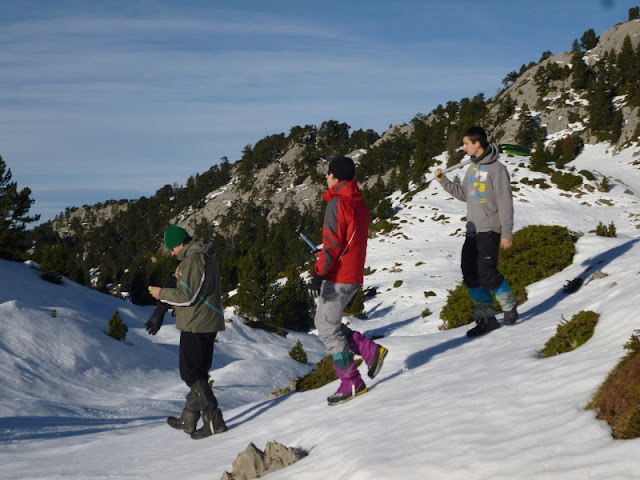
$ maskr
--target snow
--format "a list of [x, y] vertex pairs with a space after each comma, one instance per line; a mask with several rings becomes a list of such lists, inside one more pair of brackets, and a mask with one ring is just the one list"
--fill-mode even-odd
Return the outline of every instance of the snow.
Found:
[[[327, 352], [314, 334], [290, 332], [287, 338], [244, 326], [243, 319], [227, 308], [227, 330], [219, 335], [212, 372], [216, 394], [230, 431], [197, 442], [166, 425], [166, 417], [180, 412], [187, 391], [178, 374], [178, 332], [170, 315], [156, 337], [148, 336], [143, 326], [153, 308], [136, 306], [64, 280], [62, 287], [42, 281], [35, 265], [0, 261], [0, 468], [2, 479], [218, 479], [250, 441], [262, 449], [272, 440], [311, 452], [301, 462], [267, 476], [271, 479], [631, 479], [640, 476], [640, 440], [614, 441], [609, 426], [584, 407], [625, 352], [623, 346], [640, 323], [637, 319], [637, 292], [640, 287], [640, 245], [638, 241], [640, 179], [636, 147], [616, 154], [608, 145], [590, 146], [570, 165], [608, 176], [612, 190], [575, 193], [539, 189], [518, 183], [515, 195], [516, 230], [530, 224], [562, 225], [581, 233], [573, 266], [528, 288], [529, 301], [520, 306], [521, 321], [470, 341], [465, 334], [469, 326], [441, 332], [439, 314], [449, 291], [460, 281], [459, 263], [465, 207], [433, 183], [410, 198], [400, 193], [392, 195], [398, 229], [370, 241], [367, 266], [375, 272], [365, 277], [365, 287], [375, 287], [379, 293], [365, 302], [368, 319], [344, 318], [354, 328], [374, 336], [391, 351], [379, 376], [368, 384], [370, 392], [341, 406], [327, 407], [326, 399], [337, 387], [336, 383], [308, 392], [268, 398], [271, 389], [287, 387], [293, 377], [306, 374]], [[538, 354], [561, 320], [582, 310], [592, 310], [602, 314], [592, 339], [573, 352], [542, 359]], [[116, 307], [129, 329], [125, 343], [106, 336], [107, 323]], [[526, 169], [527, 158], [502, 156], [515, 182], [538, 175]], [[309, 358], [307, 366], [292, 360], [287, 353], [299, 339]], [[596, 237], [592, 232], [599, 222], [616, 225], [616, 238]], [[587, 280], [580, 290], [570, 295], [561, 292], [565, 283], [579, 275]], [[602, 279], [589, 278], [596, 269], [608, 274]], [[425, 307], [433, 313], [423, 319]]]

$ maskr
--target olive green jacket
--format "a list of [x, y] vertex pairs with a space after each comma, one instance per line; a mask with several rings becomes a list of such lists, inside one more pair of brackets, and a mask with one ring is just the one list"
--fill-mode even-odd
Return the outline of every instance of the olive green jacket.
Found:
[[213, 244], [198, 242], [189, 242], [179, 253], [177, 257], [181, 262], [178, 267], [177, 282], [177, 288], [162, 288], [160, 294], [160, 300], [175, 308], [176, 314], [176, 328], [183, 331], [195, 333], [207, 333], [221, 331], [225, 329], [224, 315], [222, 310], [220, 277]]

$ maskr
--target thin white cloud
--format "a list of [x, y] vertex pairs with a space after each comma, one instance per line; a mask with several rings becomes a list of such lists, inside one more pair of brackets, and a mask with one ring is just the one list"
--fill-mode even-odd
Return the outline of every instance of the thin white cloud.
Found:
[[38, 19], [9, 21], [0, 19], [0, 152], [21, 184], [30, 186], [35, 194], [55, 181], [67, 188], [77, 181], [89, 188], [121, 187], [142, 189], [151, 193], [166, 183], [184, 182], [188, 176], [206, 170], [222, 156], [237, 161], [243, 147], [273, 133], [286, 132], [295, 125], [314, 124], [330, 119], [348, 122], [354, 128], [371, 128], [381, 133], [391, 124], [407, 122], [418, 112], [427, 113], [439, 104], [484, 92], [491, 97], [505, 74], [540, 55], [541, 48], [532, 57], [522, 54], [528, 37], [511, 33], [515, 27], [495, 16], [495, 5], [481, 11], [477, 25], [489, 27], [476, 48], [477, 33], [464, 14], [471, 6], [470, 2], [445, 3], [436, 11], [422, 2], [408, 2], [400, 6], [374, 1], [368, 7], [377, 15], [369, 15], [353, 5], [342, 3], [336, 11], [314, 10], [309, 3], [282, 12], [262, 13], [230, 4], [227, 8], [204, 8], [201, 15], [184, 7], [169, 13], [167, 4], [149, 14], [87, 13], [49, 13]]

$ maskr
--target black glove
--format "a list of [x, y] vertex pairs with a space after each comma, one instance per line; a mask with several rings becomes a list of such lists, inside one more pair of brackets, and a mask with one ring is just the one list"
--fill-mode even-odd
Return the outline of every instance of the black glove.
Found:
[[307, 291], [309, 296], [313, 298], [319, 297], [321, 289], [322, 283], [325, 279], [325, 276], [319, 275], [314, 272], [313, 277], [307, 285]]
[[166, 304], [161, 305], [159, 304], [154, 311], [149, 319], [145, 325], [147, 332], [151, 335], [155, 335], [160, 329], [163, 323], [165, 313], [169, 310]]

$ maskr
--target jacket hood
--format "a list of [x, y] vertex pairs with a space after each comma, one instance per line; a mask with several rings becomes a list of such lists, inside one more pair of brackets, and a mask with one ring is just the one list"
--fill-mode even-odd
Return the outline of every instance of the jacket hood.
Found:
[[177, 259], [181, 261], [185, 259], [187, 255], [202, 253], [214, 258], [215, 258], [215, 248], [213, 243], [209, 242], [206, 243], [201, 241], [192, 241], [183, 248], [177, 256]]
[[348, 198], [356, 200], [362, 200], [362, 195], [358, 187], [356, 180], [353, 179], [348, 181], [345, 180], [340, 182], [329, 189], [322, 195], [323, 200], [328, 201], [338, 196], [342, 196]]
[[497, 161], [499, 156], [499, 149], [497, 143], [490, 143], [480, 157], [471, 158], [474, 164], [482, 164], [484, 165], [493, 163]]

